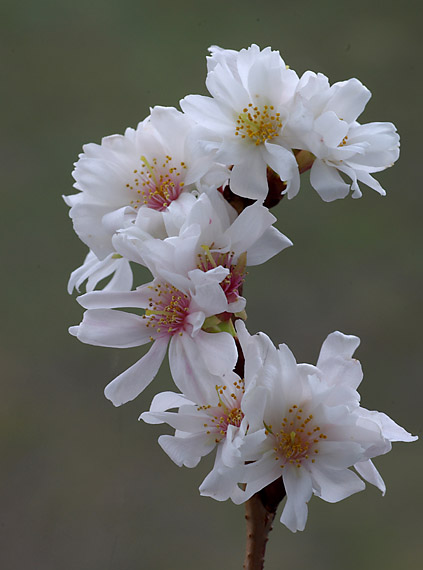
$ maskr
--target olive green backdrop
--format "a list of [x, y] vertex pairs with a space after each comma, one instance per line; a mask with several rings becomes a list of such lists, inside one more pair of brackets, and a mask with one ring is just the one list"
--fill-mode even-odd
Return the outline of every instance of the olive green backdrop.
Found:
[[[212, 465], [209, 457], [196, 470], [178, 469], [160, 449], [156, 438], [167, 429], [137, 422], [138, 415], [148, 408], [154, 392], [171, 387], [166, 366], [151, 387], [135, 401], [117, 410], [102, 395], [107, 382], [137, 359], [143, 350], [112, 350], [83, 345], [67, 334], [67, 326], [79, 323], [83, 310], [65, 291], [69, 273], [82, 262], [86, 247], [75, 236], [61, 195], [72, 193], [71, 169], [83, 144], [135, 125], [148, 114], [150, 105], [175, 105], [188, 93], [205, 93], [206, 49], [212, 44], [238, 49], [254, 43], [279, 49], [286, 62], [299, 73], [309, 69], [327, 74], [332, 82], [356, 76], [374, 93], [361, 121], [393, 121], [402, 136], [402, 157], [395, 167], [377, 176], [388, 192], [386, 199], [363, 187], [364, 198], [324, 204], [304, 180], [299, 197], [283, 201], [275, 211], [279, 228], [296, 243], [262, 268], [251, 268], [246, 287], [250, 331], [266, 330], [276, 343], [287, 342], [300, 361], [314, 362], [325, 335], [336, 329], [362, 337], [358, 356], [366, 373], [361, 389], [363, 406], [384, 411], [415, 434], [422, 432], [421, 320], [422, 259], [421, 110], [421, 10], [419, 2], [245, 0], [204, 2], [41, 0], [3, 0], [0, 10], [1, 48], [2, 273], [0, 444], [0, 568], [7, 570], [40, 570], [225, 569], [242, 567], [244, 540], [243, 508], [198, 496], [198, 486]], [[335, 506], [312, 498], [306, 532], [293, 534], [277, 522], [269, 543], [266, 569], [410, 569], [419, 568], [423, 556], [421, 512], [422, 447], [420, 443], [395, 445], [392, 453], [375, 461], [389, 487], [385, 498], [373, 487]]]

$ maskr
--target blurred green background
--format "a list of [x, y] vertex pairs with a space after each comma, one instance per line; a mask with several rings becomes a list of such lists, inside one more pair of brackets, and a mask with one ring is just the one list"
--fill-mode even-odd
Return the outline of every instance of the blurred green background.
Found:
[[[393, 121], [402, 136], [402, 157], [396, 166], [377, 177], [389, 193], [385, 199], [364, 186], [362, 199], [323, 204], [304, 178], [299, 197], [281, 203], [275, 211], [279, 228], [296, 243], [263, 268], [251, 268], [246, 287], [250, 331], [266, 330], [276, 343], [287, 342], [300, 361], [314, 362], [325, 335], [336, 329], [362, 337], [358, 354], [366, 376], [361, 388], [363, 406], [384, 411], [413, 433], [422, 433], [421, 319], [422, 258], [421, 219], [423, 196], [421, 185], [421, 3], [417, 1], [257, 1], [171, 2], [121, 1], [3, 0], [0, 10], [2, 54], [2, 199], [3, 335], [1, 339], [2, 396], [0, 400], [0, 568], [7, 570], [38, 569], [46, 570], [221, 569], [242, 567], [244, 543], [244, 508], [199, 497], [198, 486], [212, 465], [209, 457], [195, 471], [176, 467], [157, 445], [157, 437], [167, 429], [136, 422], [156, 392], [171, 386], [167, 367], [139, 399], [117, 410], [102, 396], [104, 385], [138, 358], [141, 351], [104, 349], [83, 345], [67, 333], [67, 327], [81, 321], [82, 309], [65, 291], [69, 273], [82, 262], [86, 247], [75, 236], [61, 195], [73, 193], [71, 171], [83, 144], [135, 125], [148, 114], [150, 105], [175, 105], [188, 93], [205, 93], [206, 55], [209, 44], [238, 49], [254, 43], [280, 50], [285, 61], [300, 74], [309, 68], [327, 74], [332, 82], [356, 76], [374, 93], [361, 121]], [[269, 541], [266, 570], [291, 569], [420, 568], [422, 557], [421, 489], [422, 455], [420, 443], [395, 445], [392, 453], [375, 461], [389, 487], [385, 498], [373, 487], [335, 506], [312, 498], [306, 532], [294, 535], [277, 522]]]

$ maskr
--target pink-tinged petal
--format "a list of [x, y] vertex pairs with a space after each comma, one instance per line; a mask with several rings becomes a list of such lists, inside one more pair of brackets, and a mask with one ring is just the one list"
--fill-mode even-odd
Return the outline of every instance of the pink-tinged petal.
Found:
[[298, 469], [287, 465], [283, 471], [283, 480], [287, 496], [286, 503], [280, 521], [288, 527], [293, 532], [304, 530], [308, 514], [308, 509], [307, 505], [312, 495], [312, 481], [309, 472], [302, 468]]
[[107, 385], [104, 392], [107, 399], [109, 399], [115, 406], [119, 406], [132, 400], [138, 396], [149, 384], [153, 380], [157, 373], [165, 356], [169, 338], [163, 337], [156, 339], [149, 351], [137, 362]]
[[324, 201], [329, 202], [346, 197], [348, 194], [350, 189], [350, 185], [344, 182], [335, 168], [327, 166], [324, 162], [316, 159], [313, 164], [310, 174], [310, 183]]
[[232, 191], [239, 196], [263, 201], [266, 197], [268, 192], [267, 173], [267, 166], [262, 157], [260, 150], [258, 148], [253, 152], [249, 152], [248, 161], [237, 164], [233, 167], [230, 177], [230, 186]]
[[381, 476], [371, 460], [369, 458], [368, 460], [356, 463], [354, 467], [360, 476], [368, 482], [372, 484], [381, 490], [383, 496], [386, 491], [386, 486]]
[[70, 332], [82, 342], [96, 346], [119, 348], [126, 348], [144, 345], [151, 341], [151, 333], [144, 323], [142, 317], [129, 313], [105, 309], [95, 309], [85, 311], [81, 324], [76, 327], [71, 327]]
[[353, 471], [346, 469], [342, 470], [332, 469], [320, 465], [313, 467], [312, 474], [313, 483], [315, 488], [315, 494], [327, 502], [334, 503], [349, 497], [349, 496], [365, 489], [365, 484]]
[[189, 437], [181, 437], [166, 435], [160, 436], [158, 440], [160, 446], [178, 466], [185, 466], [191, 468], [195, 467], [199, 462], [201, 458], [211, 452], [216, 444], [213, 438], [204, 433], [202, 433], [187, 436]]

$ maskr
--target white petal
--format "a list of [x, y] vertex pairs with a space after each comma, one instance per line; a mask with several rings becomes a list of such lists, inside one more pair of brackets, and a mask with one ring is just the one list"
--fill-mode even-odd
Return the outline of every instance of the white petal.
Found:
[[[242, 502], [247, 500], [256, 493], [280, 477], [283, 470], [279, 466], [274, 459], [274, 454], [273, 450], [265, 455], [258, 461], [246, 465], [242, 475], [243, 479], [242, 482], [247, 482], [244, 496], [242, 496]], [[239, 505], [238, 501], [233, 498], [233, 501]]]
[[280, 177], [282, 181], [286, 181], [290, 180], [298, 175], [298, 166], [292, 151], [287, 149], [280, 145], [269, 142], [265, 142], [262, 152], [263, 157], [266, 162]]
[[187, 411], [183, 413], [167, 412], [144, 412], [140, 417], [147, 423], [167, 423], [167, 424], [180, 432], [195, 433], [205, 433], [206, 431], [204, 425], [208, 418], [204, 413], [199, 413], [196, 406], [188, 406], [192, 408], [191, 412]]
[[327, 502], [334, 503], [344, 499], [355, 493], [365, 489], [365, 483], [352, 471], [347, 469], [343, 470], [325, 468], [314, 466], [312, 472], [313, 481], [318, 490], [314, 493]]
[[243, 397], [241, 405], [242, 410], [249, 423], [249, 433], [253, 432], [257, 430], [261, 430], [264, 426], [263, 420], [268, 396], [269, 396], [269, 391], [259, 385], [251, 390], [247, 390]]
[[[201, 405], [210, 403], [215, 400], [216, 395], [215, 386], [221, 383], [221, 378], [212, 374], [207, 367], [195, 341], [185, 332], [182, 336], [177, 335], [171, 338], [169, 349], [169, 363], [172, 377], [177, 387], [191, 400]], [[205, 331], [200, 331], [200, 334]]]
[[317, 363], [317, 367], [324, 373], [326, 382], [330, 384], [344, 384], [355, 390], [359, 385], [363, 377], [362, 369], [358, 360], [353, 359], [353, 355], [360, 343], [360, 339], [352, 335], [345, 335], [338, 331], [330, 334], [323, 343], [321, 349]]
[[266, 197], [268, 192], [267, 173], [267, 167], [258, 148], [253, 152], [249, 152], [248, 161], [234, 165], [230, 177], [230, 186], [232, 191], [239, 196], [263, 201]]
[[370, 92], [357, 78], [353, 78], [346, 81], [335, 83], [331, 88], [333, 95], [330, 99], [327, 106], [330, 110], [332, 110], [341, 118], [346, 122], [351, 123], [357, 119], [364, 109], [371, 96]]
[[[133, 275], [131, 267], [129, 263], [126, 259], [117, 260], [117, 267], [113, 276], [109, 282], [104, 288], [104, 290], [109, 291], [130, 291], [132, 287], [133, 281]], [[87, 287], [91, 287], [90, 278]], [[93, 288], [97, 285], [95, 284]]]
[[195, 339], [195, 343], [197, 347], [197, 359], [200, 355], [212, 375], [223, 376], [228, 372], [232, 371], [235, 366], [238, 356], [235, 342], [233, 338], [230, 334], [225, 332], [219, 333], [207, 333], [200, 330]]
[[71, 334], [75, 334], [80, 341], [91, 345], [118, 348], [126, 348], [138, 346], [148, 343], [151, 339], [151, 333], [144, 324], [142, 317], [129, 313], [105, 309], [95, 309], [85, 311], [81, 324], [77, 327], [72, 327]]
[[268, 209], [257, 203], [244, 209], [227, 230], [227, 235], [229, 236], [231, 244], [231, 249], [238, 255], [249, 250], [252, 246], [277, 219], [270, 213]]
[[161, 412], [166, 411], [173, 408], [178, 408], [184, 405], [194, 404], [194, 402], [190, 401], [185, 395], [167, 391], [158, 394], [154, 397], [150, 407], [150, 412]]
[[196, 122], [213, 131], [216, 129], [216, 124], [223, 124], [230, 127], [233, 123], [233, 120], [228, 122], [228, 117], [222, 112], [222, 108], [213, 98], [200, 95], [189, 95], [180, 101], [180, 105], [182, 109], [189, 117], [193, 118]]
[[[220, 459], [221, 448], [223, 444], [219, 444], [214, 466], [211, 472], [206, 477], [199, 488], [201, 496], [207, 496], [219, 501], [224, 501], [232, 496], [236, 496], [240, 490], [237, 484], [238, 483], [238, 479], [242, 477], [242, 465], [230, 468], [223, 465]], [[239, 495], [242, 496], [242, 491]]]
[[381, 426], [383, 437], [387, 439], [392, 442], [400, 441], [407, 442], [417, 441], [418, 437], [412, 435], [400, 426], [384, 413], [372, 411], [373, 412], [369, 412], [369, 417]]
[[83, 308], [94, 309], [117, 308], [129, 307], [132, 308], [147, 308], [151, 294], [151, 290], [148, 285], [140, 286], [137, 290], [128, 292], [122, 291], [94, 291], [78, 297], [77, 300]]
[[323, 142], [329, 147], [333, 147], [337, 148], [347, 134], [348, 134], [349, 126], [347, 122], [341, 119], [332, 111], [327, 111], [315, 120], [314, 127], [317, 133], [323, 138]]
[[137, 362], [107, 385], [104, 392], [106, 397], [117, 407], [137, 397], [148, 385], [155, 377], [165, 356], [168, 342], [168, 338], [159, 338], [153, 344], [149, 351]]
[[372, 462], [369, 458], [368, 460], [356, 463], [354, 467], [361, 477], [381, 490], [383, 496], [386, 491], [386, 486], [381, 476]]
[[254, 266], [264, 263], [281, 251], [287, 247], [294, 245], [291, 240], [274, 227], [269, 227], [263, 234], [248, 250], [247, 255], [247, 266]]
[[344, 182], [335, 168], [327, 166], [324, 162], [316, 159], [313, 164], [310, 174], [310, 182], [312, 186], [318, 193], [323, 200], [327, 202], [346, 197], [349, 194], [350, 186]]
[[201, 458], [211, 452], [216, 444], [214, 439], [204, 433], [189, 436], [184, 438], [175, 436], [165, 435], [160, 436], [158, 440], [160, 446], [178, 466], [186, 465], [186, 467], [193, 468], [198, 464]]
[[280, 521], [288, 527], [293, 532], [304, 530], [308, 514], [308, 509], [307, 505], [312, 495], [312, 482], [309, 472], [302, 468], [298, 469], [292, 467], [286, 466], [283, 472], [283, 481], [286, 489], [287, 499]]
[[67, 290], [70, 295], [74, 288], [79, 292], [79, 287], [88, 277], [95, 269], [99, 261], [96, 255], [91, 251], [89, 251], [82, 265], [71, 273], [68, 283]]

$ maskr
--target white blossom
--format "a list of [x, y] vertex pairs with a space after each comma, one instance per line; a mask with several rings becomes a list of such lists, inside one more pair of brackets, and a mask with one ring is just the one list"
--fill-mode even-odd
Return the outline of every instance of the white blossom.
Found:
[[232, 167], [229, 178], [231, 190], [238, 195], [263, 201], [268, 193], [267, 166], [276, 172], [287, 184], [288, 192], [297, 193], [299, 185], [299, 176], [297, 164], [289, 142], [284, 137], [284, 128], [290, 114], [295, 90], [298, 82], [298, 75], [288, 68], [278, 52], [266, 47], [263, 51], [255, 44], [238, 52], [211, 47], [212, 55], [208, 62], [207, 88], [212, 96], [189, 95], [180, 102], [183, 111], [199, 124], [196, 135], [205, 149], [214, 152], [217, 161]]
[[[411, 441], [416, 439], [383, 414], [367, 411], [359, 406], [357, 388], [361, 380], [361, 367], [351, 356], [359, 341], [356, 337], [333, 333], [324, 343], [317, 367], [297, 363], [292, 353], [285, 344], [276, 349], [268, 337], [262, 333], [251, 338], [242, 322], [236, 326], [246, 361], [245, 378], [253, 388], [245, 393], [243, 408], [249, 425], [248, 433], [239, 451], [247, 463], [242, 480], [247, 483], [243, 500], [247, 499], [255, 493], [280, 477], [286, 489], [287, 499], [280, 521], [293, 531], [304, 530], [307, 518], [307, 505], [313, 493], [327, 502], [336, 502], [364, 489], [365, 485], [358, 475], [351, 470], [353, 466], [362, 477], [384, 490], [384, 484], [369, 458], [388, 452], [392, 440]], [[261, 444], [256, 439], [249, 441], [250, 433], [257, 438], [257, 431], [265, 436]], [[242, 502], [235, 497], [235, 502]]]
[[[392, 166], [399, 156], [399, 137], [392, 123], [380, 122], [360, 124], [356, 121], [371, 96], [370, 91], [357, 79], [339, 82], [330, 86], [328, 79], [322, 74], [318, 74], [308, 71], [301, 78], [297, 86], [294, 109], [288, 128], [290, 141], [294, 147], [311, 153], [313, 162], [310, 174], [310, 183], [326, 202], [345, 197], [352, 188], [352, 198], [361, 198], [360, 181], [383, 195], [387, 194], [379, 182], [370, 175]], [[345, 175], [351, 179], [351, 183], [345, 182], [341, 174]], [[288, 189], [288, 196], [293, 197], [295, 193]]]
[[[131, 226], [136, 221], [146, 237], [167, 237], [165, 218], [171, 218], [174, 214], [179, 220], [181, 211], [185, 210], [196, 198], [185, 195], [201, 185], [205, 177], [214, 178], [214, 183], [222, 184], [227, 172], [205, 155], [191, 137], [193, 122], [185, 115], [173, 108], [156, 107], [151, 110], [151, 115], [138, 125], [136, 129], [128, 128], [123, 135], [114, 135], [103, 138], [100, 145], [92, 143], [85, 145], [74, 170], [75, 187], [80, 193], [64, 197], [67, 204], [71, 206], [70, 215], [73, 221], [75, 231], [100, 262], [117, 253], [111, 240], [118, 230]], [[183, 202], [184, 205], [175, 206], [175, 202]], [[85, 263], [84, 273], [89, 269]]]
[[[176, 430], [174, 435], [163, 435], [159, 437], [159, 443], [163, 449], [178, 466], [195, 467], [203, 457], [217, 447], [214, 467], [200, 486], [200, 491], [204, 496], [209, 494], [218, 500], [227, 500], [230, 496], [242, 498], [242, 493], [238, 486], [238, 480], [242, 476], [243, 466], [238, 448], [245, 434], [246, 425], [241, 404], [244, 389], [244, 381], [229, 368], [221, 375], [220, 383], [216, 385], [216, 376], [197, 374], [194, 393], [192, 386], [187, 386], [187, 394], [178, 394], [167, 392], [156, 395], [148, 412], [144, 412], [140, 417], [147, 423], [167, 423]], [[170, 408], [177, 408], [177, 412], [169, 412]]]
[[[112, 381], [105, 389], [105, 395], [117, 406], [130, 401], [140, 394], [156, 375], [164, 358], [169, 344], [169, 361], [173, 380], [180, 390], [190, 389], [196, 394], [196, 375], [211, 374], [219, 378], [222, 373], [235, 365], [237, 353], [233, 337], [227, 332], [208, 333], [202, 330], [206, 318], [221, 312], [226, 308], [227, 300], [219, 284], [226, 276], [229, 270], [219, 267], [205, 273], [198, 270], [191, 272], [185, 286], [177, 288], [174, 284], [156, 279], [130, 292], [94, 291], [78, 298], [79, 303], [87, 309], [80, 325], [69, 328], [71, 333], [83, 342], [99, 346], [122, 348], [140, 346], [152, 342], [152, 347], [142, 358]], [[113, 309], [126, 307], [145, 310], [143, 316]]]
[[246, 265], [256, 265], [264, 262], [277, 253], [293, 243], [271, 225], [277, 220], [268, 209], [257, 203], [245, 208], [239, 216], [218, 191], [200, 195], [187, 213], [178, 233], [162, 240], [154, 239], [145, 240], [136, 224], [130, 228], [119, 233], [114, 240], [115, 247], [125, 257], [139, 263], [143, 262], [150, 270], [155, 277], [170, 279], [174, 282], [177, 277], [184, 282], [189, 272], [195, 269], [206, 271], [221, 266], [228, 269], [228, 274], [221, 284], [228, 301], [226, 311], [234, 313], [244, 310], [245, 300], [240, 297], [239, 291], [243, 283]]

